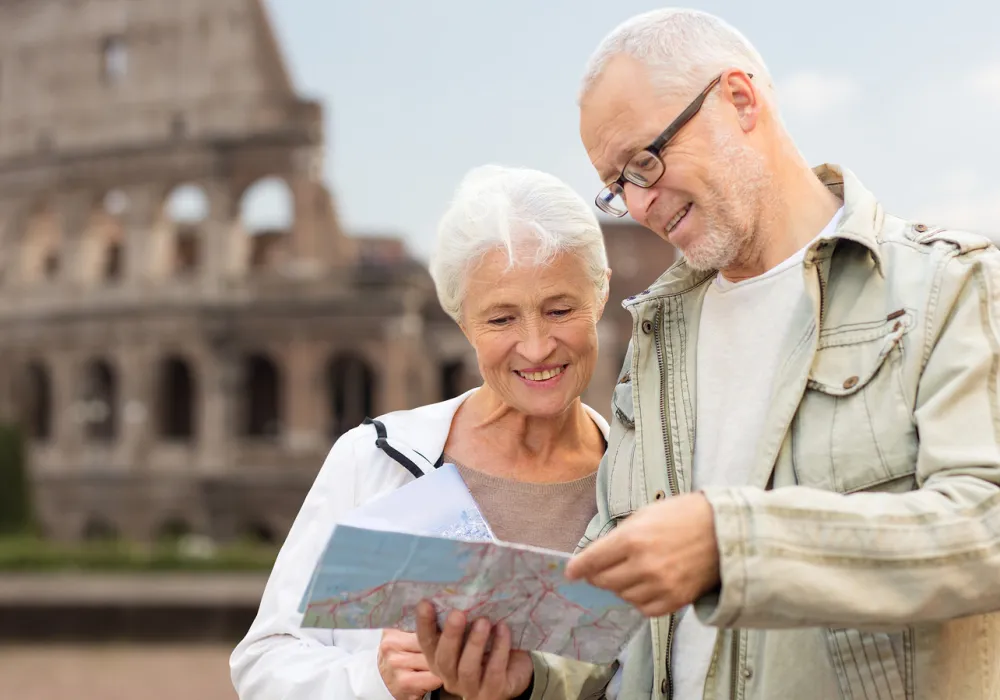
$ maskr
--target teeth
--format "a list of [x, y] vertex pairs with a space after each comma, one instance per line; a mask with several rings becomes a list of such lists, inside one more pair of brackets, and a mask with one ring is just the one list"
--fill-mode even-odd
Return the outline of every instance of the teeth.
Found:
[[688, 204], [673, 217], [666, 227], [666, 233], [670, 233], [691, 208], [692, 204]]
[[558, 368], [537, 372], [524, 372], [518, 371], [517, 373], [524, 378], [533, 381], [543, 381], [559, 375], [563, 371], [564, 367], [558, 367]]

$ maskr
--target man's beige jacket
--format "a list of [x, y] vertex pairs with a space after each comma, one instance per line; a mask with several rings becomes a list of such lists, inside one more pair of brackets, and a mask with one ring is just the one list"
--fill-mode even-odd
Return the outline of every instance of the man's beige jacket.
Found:
[[[1000, 614], [982, 614], [1000, 609], [1000, 254], [984, 237], [907, 222], [889, 215], [850, 172], [827, 164], [815, 172], [846, 205], [838, 229], [810, 244], [802, 268], [808, 293], [795, 314], [748, 487], [706, 489], [714, 513], [721, 567], [722, 588], [696, 603], [695, 614], [720, 630], [704, 696], [707, 700], [997, 700], [1000, 696]], [[726, 338], [699, 338], [699, 315], [712, 273], [694, 271], [681, 260], [647, 290], [623, 303], [633, 316], [633, 338], [613, 399], [614, 417], [608, 451], [599, 469], [598, 513], [580, 546], [605, 534], [633, 512], [657, 499], [689, 490], [696, 437], [695, 348], [699, 342], [726, 342]], [[618, 695], [622, 700], [671, 698], [670, 657], [675, 618], [656, 618], [629, 646]], [[537, 654], [533, 699], [602, 697], [610, 672]]]

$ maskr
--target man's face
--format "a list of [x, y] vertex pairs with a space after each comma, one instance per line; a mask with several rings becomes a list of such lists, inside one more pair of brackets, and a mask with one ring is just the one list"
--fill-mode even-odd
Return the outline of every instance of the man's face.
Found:
[[[722, 85], [716, 86], [700, 112], [681, 129], [659, 155], [665, 166], [663, 175], [651, 188], [641, 188], [631, 183], [624, 184], [625, 198], [631, 217], [680, 249], [690, 265], [697, 269], [724, 269], [750, 256], [767, 174], [763, 157], [751, 146], [747, 120], [741, 120], [724, 76]], [[632, 58], [623, 55], [610, 61], [601, 80], [586, 94], [581, 105], [581, 134], [587, 153], [605, 185], [617, 179], [628, 159], [649, 145], [697, 96], [698, 89], [690, 95], [665, 95], [651, 84], [646, 68]]]

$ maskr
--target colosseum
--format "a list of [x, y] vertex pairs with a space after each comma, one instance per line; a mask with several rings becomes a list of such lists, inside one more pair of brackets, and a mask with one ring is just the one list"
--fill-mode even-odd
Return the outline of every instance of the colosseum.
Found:
[[[37, 513], [43, 531], [58, 540], [122, 536], [140, 540], [193, 531], [224, 540], [244, 536], [281, 540], [334, 438], [367, 416], [451, 397], [479, 381], [474, 358], [459, 330], [439, 309], [426, 268], [394, 237], [349, 236], [338, 223], [336, 203], [323, 182], [325, 148], [322, 105], [297, 95], [261, 0], [85, 0], [0, 0], [0, 412], [26, 428]], [[606, 229], [614, 272], [610, 311], [602, 325], [602, 362], [586, 400], [604, 412], [630, 331], [630, 320], [614, 301], [654, 278], [670, 261], [642, 250], [663, 243], [625, 223]]]

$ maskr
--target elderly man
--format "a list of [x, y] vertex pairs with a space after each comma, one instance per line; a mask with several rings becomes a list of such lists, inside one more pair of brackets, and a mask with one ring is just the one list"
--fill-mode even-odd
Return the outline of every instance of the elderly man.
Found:
[[[828, 164], [811, 170], [783, 126], [766, 65], [745, 37], [715, 17], [694, 11], [662, 10], [638, 16], [616, 29], [598, 48], [585, 77], [580, 99], [582, 140], [604, 186], [596, 204], [612, 216], [628, 215], [680, 249], [685, 256], [648, 289], [624, 302], [634, 318], [634, 339], [613, 398], [614, 423], [599, 478], [598, 513], [567, 573], [619, 593], [651, 617], [650, 627], [630, 644], [617, 678], [606, 688], [610, 669], [586, 674], [537, 654], [527, 697], [707, 698], [940, 700], [1000, 698], [999, 616], [982, 614], [1000, 608], [1000, 253], [983, 237], [892, 217], [849, 170]], [[454, 667], [455, 639], [443, 645], [423, 634], [424, 648], [434, 664]], [[496, 688], [466, 697], [501, 697]]]
[[1000, 253], [983, 237], [892, 217], [848, 169], [829, 164], [810, 170], [784, 127], [765, 63], [743, 35], [713, 16], [687, 10], [661, 10], [635, 17], [607, 36], [590, 62], [580, 97], [582, 140], [604, 186], [596, 205], [613, 216], [628, 215], [680, 249], [685, 257], [648, 290], [624, 302], [634, 318], [633, 343], [613, 400], [615, 420], [600, 479], [599, 514], [587, 535], [597, 540], [572, 562], [569, 573], [616, 592], [652, 617], [649, 638], [635, 640], [624, 667], [622, 697], [725, 698], [996, 698], [999, 656], [997, 615], [950, 620], [1000, 609]]

